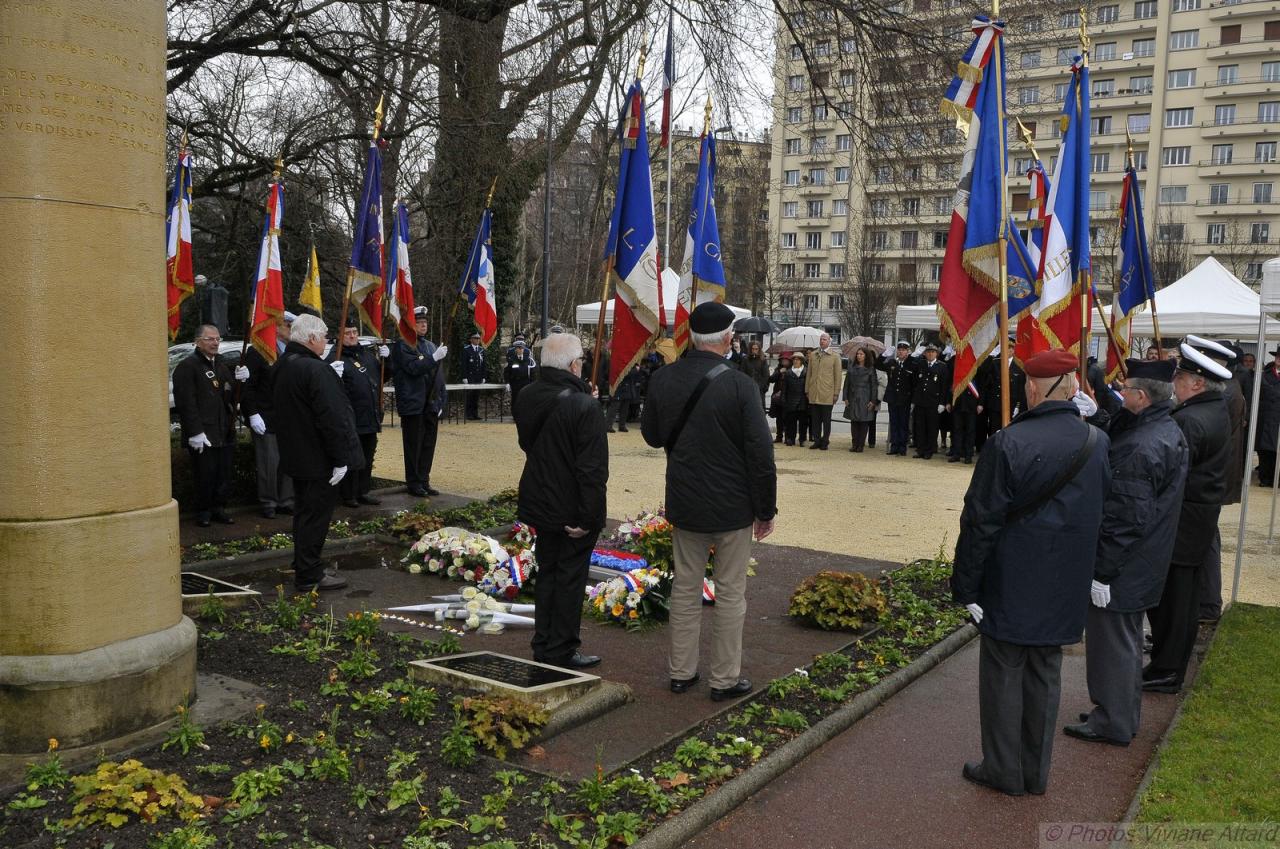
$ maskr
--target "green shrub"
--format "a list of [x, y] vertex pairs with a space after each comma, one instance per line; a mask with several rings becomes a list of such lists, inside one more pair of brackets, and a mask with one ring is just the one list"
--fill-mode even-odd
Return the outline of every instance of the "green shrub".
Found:
[[789, 614], [805, 624], [827, 630], [858, 630], [868, 623], [876, 621], [887, 609], [886, 599], [877, 582], [860, 573], [851, 572], [823, 571], [805, 580], [794, 592], [790, 601]]

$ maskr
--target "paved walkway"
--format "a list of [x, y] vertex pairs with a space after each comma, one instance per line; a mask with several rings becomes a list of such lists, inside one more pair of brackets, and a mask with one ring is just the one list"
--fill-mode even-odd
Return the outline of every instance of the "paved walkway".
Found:
[[[977, 698], [978, 640], [973, 642], [792, 769], [689, 844], [696, 849], [738, 849], [761, 846], [813, 849], [951, 849], [962, 846], [1020, 849], [1037, 846], [1041, 822], [1117, 822], [1126, 811], [1158, 741], [1171, 720], [1180, 697], [1148, 694], [1144, 699], [1142, 728], [1130, 748], [1084, 743], [1058, 734], [1047, 795], [1012, 798], [968, 783], [959, 775], [964, 761], [981, 759]], [[1076, 721], [1076, 714], [1090, 706], [1085, 687], [1083, 646], [1076, 646], [1064, 658], [1060, 725]]]

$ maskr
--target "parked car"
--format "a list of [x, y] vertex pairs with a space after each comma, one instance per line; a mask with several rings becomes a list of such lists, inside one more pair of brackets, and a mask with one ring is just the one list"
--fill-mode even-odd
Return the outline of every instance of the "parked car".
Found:
[[[173, 395], [172, 375], [178, 364], [195, 350], [195, 345], [191, 341], [170, 346], [168, 350], [169, 404], [171, 420], [176, 420], [175, 407]], [[242, 347], [242, 341], [224, 340], [219, 344], [219, 354], [227, 365], [233, 370], [240, 363]]]

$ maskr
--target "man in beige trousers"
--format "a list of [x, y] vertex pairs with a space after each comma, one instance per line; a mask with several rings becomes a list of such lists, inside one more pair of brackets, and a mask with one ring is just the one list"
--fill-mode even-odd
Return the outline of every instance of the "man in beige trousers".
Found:
[[704, 569], [714, 548], [715, 607], [711, 653], [710, 696], [716, 702], [749, 694], [753, 685], [741, 673], [747, 563], [751, 538], [762, 540], [772, 532], [776, 510], [776, 477], [772, 435], [760, 404], [758, 387], [746, 374], [733, 368], [725, 358], [731, 347], [733, 312], [723, 304], [711, 302], [698, 305], [689, 318], [693, 351], [673, 365], [657, 370], [651, 379], [642, 417], [642, 433], [647, 444], [667, 450], [666, 511], [673, 528], [675, 575], [669, 603], [671, 644], [669, 667], [671, 691], [683, 694], [699, 680], [698, 664]]
[[828, 450], [833, 406], [837, 402], [844, 379], [844, 371], [839, 354], [827, 350], [831, 343], [831, 336], [825, 332], [820, 335], [819, 347], [809, 353], [806, 371], [806, 394], [811, 418], [810, 429], [811, 444], [809, 449]]

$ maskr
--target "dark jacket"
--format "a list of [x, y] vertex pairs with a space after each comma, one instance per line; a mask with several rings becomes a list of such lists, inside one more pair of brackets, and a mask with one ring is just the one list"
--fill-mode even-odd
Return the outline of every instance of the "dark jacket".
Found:
[[876, 360], [876, 368], [886, 373], [887, 377], [887, 384], [883, 397], [886, 404], [893, 406], [909, 405], [911, 400], [913, 381], [913, 374], [909, 367], [907, 359], [899, 360], [896, 355], [889, 359], [881, 357]]
[[[999, 420], [1002, 402], [1001, 374], [999, 355], [991, 355], [979, 367], [976, 373], [974, 382], [980, 393], [979, 403], [983, 408], [984, 412]], [[1010, 419], [1026, 408], [1025, 382], [1025, 374], [1017, 364], [1010, 361]]]
[[1111, 600], [1106, 609], [1117, 612], [1139, 612], [1155, 607], [1160, 600], [1173, 547], [1189, 459], [1185, 437], [1171, 418], [1172, 400], [1153, 404], [1137, 416], [1123, 408], [1111, 419], [1109, 459], [1112, 473], [1111, 487], [1104, 505], [1094, 573], [1095, 579], [1111, 586]]
[[465, 382], [476, 384], [487, 382], [487, 373], [484, 349], [468, 344], [463, 348], [462, 365], [462, 375]]
[[[1257, 430], [1255, 440], [1255, 450], [1277, 452], [1277, 433], [1280, 428], [1280, 377], [1273, 362], [1263, 368], [1258, 400], [1259, 408]], [[1270, 481], [1264, 482], [1269, 485]]]
[[1172, 416], [1186, 438], [1189, 452], [1189, 466], [1171, 562], [1175, 565], [1197, 567], [1202, 564], [1215, 536], [1221, 505], [1226, 492], [1226, 469], [1230, 455], [1230, 425], [1222, 392], [1210, 391], [1191, 397], [1174, 408]]
[[[756, 520], [770, 520], [776, 513], [776, 472], [773, 453], [773, 438], [760, 404], [758, 388], [747, 376], [731, 368], [709, 383], [667, 459], [665, 504], [668, 518], [676, 527], [693, 532], [715, 533], [748, 527]], [[680, 360], [653, 374], [642, 417], [642, 434], [649, 446], [663, 447], [686, 402], [703, 376], [725, 360], [712, 352], [693, 350]]]
[[1230, 429], [1230, 441], [1229, 458], [1225, 472], [1223, 505], [1239, 503], [1241, 494], [1244, 469], [1247, 463], [1245, 444], [1247, 440], [1249, 410], [1246, 404], [1244, 394], [1236, 380], [1225, 381], [1224, 400], [1226, 407]]
[[1073, 402], [1048, 400], [1022, 414], [985, 443], [964, 500], [951, 583], [955, 600], [961, 604], [978, 603], [985, 613], [978, 630], [995, 639], [1016, 644], [1040, 646], [1072, 644], [1080, 640], [1089, 603], [1103, 504], [1110, 488], [1109, 439], [1099, 430], [1094, 450], [1079, 473], [1046, 504], [1032, 514], [1009, 523], [1007, 513], [1033, 501], [1053, 483], [1083, 444], [1090, 427], [1082, 422]]
[[1092, 416], [1087, 419], [1088, 422], [1104, 429], [1108, 429], [1111, 418], [1117, 414], [1122, 407], [1122, 403], [1110, 389], [1106, 380], [1105, 369], [1097, 363], [1096, 358], [1090, 357], [1087, 368], [1087, 376], [1090, 392], [1098, 407], [1098, 411]]
[[961, 390], [960, 394], [953, 399], [949, 399], [953, 413], [966, 414], [976, 414], [977, 408], [980, 402], [980, 397], [976, 394], [977, 388], [976, 383], [972, 381]]
[[768, 411], [768, 415], [776, 418], [784, 413], [783, 402], [783, 394], [785, 386], [785, 377], [786, 369], [781, 367], [775, 367], [768, 380], [770, 394]]
[[396, 399], [396, 410], [401, 415], [421, 415], [429, 408], [438, 414], [443, 409], [441, 396], [443, 392], [442, 381], [443, 373], [433, 356], [437, 346], [424, 338], [419, 338], [415, 348], [403, 340], [397, 341], [391, 348], [390, 368]]
[[596, 532], [604, 527], [606, 515], [606, 488], [608, 477], [608, 448], [605, 422], [599, 405], [591, 396], [587, 383], [570, 372], [554, 368], [543, 368], [539, 379], [521, 392], [516, 403], [518, 441], [527, 458], [519, 484], [518, 518], [536, 528], [547, 527], [562, 533], [565, 525]]
[[280, 466], [284, 473], [296, 479], [307, 480], [329, 479], [333, 468], [346, 466], [349, 474], [365, 466], [350, 404], [340, 379], [330, 365], [300, 343], [290, 342], [275, 366], [273, 399], [276, 413], [276, 431], [280, 457]]
[[770, 381], [770, 370], [768, 364], [767, 357], [763, 354], [755, 356], [749, 354], [744, 356], [737, 364], [737, 368], [753, 380], [757, 385], [761, 393], [765, 391]]
[[212, 363], [198, 351], [194, 351], [176, 366], [172, 376], [174, 403], [181, 425], [183, 441], [204, 433], [214, 448], [234, 444], [234, 417], [233, 413], [234, 395], [233, 375], [231, 369], [217, 356]]
[[251, 417], [256, 414], [261, 416], [268, 432], [274, 432], [273, 419], [272, 379], [273, 373], [272, 366], [253, 345], [249, 345], [240, 364], [249, 369], [250, 375], [248, 380], [242, 383], [240, 393], [240, 413], [244, 422], [247, 426]]
[[[514, 347], [507, 352], [507, 362], [504, 372], [504, 383], [524, 385], [533, 380], [537, 366], [532, 354], [527, 347], [521, 349]], [[607, 372], [600, 377], [602, 383], [607, 382]]]
[[791, 413], [804, 411], [808, 409], [806, 386], [806, 375], [808, 370], [807, 366], [801, 374], [797, 376], [789, 367], [782, 376], [782, 394], [781, 405], [783, 413]]
[[911, 400], [914, 405], [935, 406], [951, 402], [951, 383], [949, 377], [951, 371], [948, 365], [940, 359], [936, 359], [930, 364], [923, 356], [919, 357], [908, 357], [907, 367], [914, 375]]
[[344, 367], [342, 382], [351, 406], [357, 434], [380, 433], [383, 412], [379, 399], [379, 388], [382, 380], [381, 365], [375, 351], [361, 347], [342, 347], [342, 357]]
[[[844, 417], [852, 421], [863, 422], [874, 421], [880, 400], [878, 379], [874, 368], [854, 365], [852, 358], [847, 366], [844, 387], [845, 409]], [[868, 403], [875, 406], [868, 408]]]
[[619, 401], [638, 402], [642, 396], [641, 390], [645, 380], [645, 371], [638, 365], [632, 367], [623, 377], [613, 395], [614, 399]]

